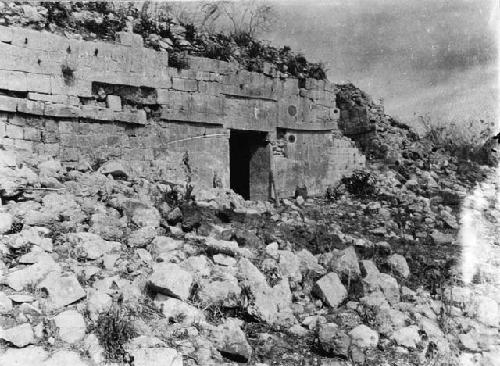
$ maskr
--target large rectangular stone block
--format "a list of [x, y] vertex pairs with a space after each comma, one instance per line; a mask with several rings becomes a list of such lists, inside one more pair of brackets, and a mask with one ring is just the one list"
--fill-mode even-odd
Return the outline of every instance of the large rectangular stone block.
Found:
[[16, 98], [0, 95], [0, 111], [11, 112], [16, 112], [17, 110], [17, 106], [18, 102], [22, 99]]
[[82, 136], [74, 135], [76, 134], [71, 134], [61, 133], [59, 137], [60, 144], [63, 146], [73, 146], [75, 147], [79, 145], [81, 141], [80, 138]]
[[91, 88], [91, 80], [73, 79], [64, 79], [62, 75], [58, 76], [51, 76], [51, 84], [52, 94], [56, 94], [65, 95], [85, 97], [89, 98], [92, 97]]
[[41, 141], [41, 130], [37, 128], [31, 127], [25, 127], [24, 130], [23, 138], [26, 140], [33, 141]]
[[33, 147], [34, 145], [32, 141], [29, 141], [21, 139], [16, 139], [14, 142], [14, 144], [17, 150], [23, 150], [27, 152], [32, 153], [33, 151]]
[[71, 134], [75, 132], [75, 129], [77, 125], [77, 123], [73, 121], [67, 120], [60, 120], [58, 124], [58, 129], [60, 134]]
[[172, 77], [172, 88], [175, 90], [181, 91], [194, 92], [198, 90], [197, 81], [198, 80], [192, 79], [185, 79], [174, 77]]
[[25, 72], [14, 71], [0, 70], [0, 89], [5, 89], [10, 91], [27, 92], [27, 80]]
[[15, 139], [22, 139], [24, 134], [23, 127], [19, 126], [16, 126], [11, 124], [7, 124], [6, 127], [6, 131], [5, 133], [7, 137]]
[[141, 110], [116, 112], [114, 114], [114, 120], [118, 121], [132, 124], [145, 125], [147, 122], [147, 117], [146, 113], [142, 108]]
[[47, 103], [45, 106], [45, 113], [44, 111], [45, 116], [56, 117], [72, 117], [74, 118], [79, 117], [80, 113], [80, 108], [73, 106], [62, 104], [55, 104]]
[[219, 72], [221, 68], [220, 64], [217, 60], [193, 56], [188, 56], [188, 63], [191, 70], [195, 70], [213, 72]]
[[13, 29], [10, 27], [6, 27], [0, 26], [0, 42], [9, 43], [11, 43], [13, 38]]
[[21, 113], [43, 116], [45, 111], [45, 103], [40, 101], [35, 101], [27, 99], [20, 99], [17, 106], [17, 111]]
[[209, 114], [219, 114], [219, 115], [223, 114], [224, 108], [224, 99], [226, 98], [221, 97], [199, 94], [196, 93], [191, 96], [191, 111], [193, 112]]
[[121, 44], [127, 46], [133, 47], [134, 48], [143, 47], [143, 39], [141, 35], [132, 33], [133, 32], [121, 31], [123, 32], [118, 32], [116, 33], [117, 41]]
[[120, 96], [116, 95], [107, 95], [106, 98], [106, 107], [114, 111], [121, 111], [122, 109], [122, 105]]
[[58, 131], [56, 131], [44, 129], [41, 133], [41, 138], [43, 142], [48, 143], [54, 143], [58, 141], [59, 139], [59, 135]]
[[33, 92], [29, 92], [28, 95], [28, 99], [35, 101], [40, 101], [44, 102], [60, 104], [64, 104], [79, 105], [80, 101], [78, 97], [72, 96], [62, 95], [58, 95], [44, 94]]
[[64, 147], [62, 148], [61, 159], [64, 161], [70, 161], [68, 162], [75, 161], [79, 161], [81, 156], [79, 149], [75, 147]]
[[214, 95], [220, 95], [222, 91], [222, 86], [223, 85], [218, 82], [208, 81], [198, 81], [198, 89], [199, 93], [203, 94]]
[[72, 41], [67, 38], [48, 32], [42, 32], [26, 28], [14, 27], [12, 29], [12, 45], [19, 47], [37, 50], [45, 50], [53, 52], [67, 52], [67, 48], [71, 45]]
[[26, 77], [27, 83], [27, 90], [30, 91], [43, 93], [47, 94], [51, 94], [51, 79], [49, 75], [37, 74], [32, 73], [28, 73]]

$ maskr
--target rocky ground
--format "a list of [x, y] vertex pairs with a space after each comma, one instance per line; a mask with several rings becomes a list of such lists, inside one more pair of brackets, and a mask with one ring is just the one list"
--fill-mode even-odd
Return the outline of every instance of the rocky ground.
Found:
[[[367, 169], [356, 173], [328, 191], [325, 197], [284, 199], [278, 204], [247, 202], [225, 189], [206, 190], [147, 180], [130, 175], [122, 162], [110, 161], [98, 167], [85, 161], [70, 169], [53, 160], [20, 164], [12, 153], [0, 150], [0, 366], [125, 365], [143, 366], [214, 365], [246, 363], [254, 365], [489, 365], [500, 364], [499, 310], [500, 296], [500, 258], [498, 224], [500, 218], [499, 171], [451, 156], [377, 109], [364, 94], [350, 84], [341, 87], [340, 103], [368, 105], [376, 134], [359, 142], [369, 159]], [[73, 11], [70, 25], [59, 5], [0, 4], [0, 24], [28, 26], [85, 38], [112, 39], [131, 19], [96, 10]], [[186, 44], [188, 30], [177, 23], [169, 23], [165, 35], [153, 32], [144, 37], [146, 45], [165, 51], [196, 49], [196, 44]], [[280, 72], [291, 72], [278, 54]]]
[[[500, 263], [497, 222], [499, 218], [498, 173], [492, 168], [462, 162], [435, 149], [423, 149], [423, 141], [416, 141], [393, 165], [372, 160], [364, 172], [358, 172], [328, 192], [328, 197], [285, 199], [278, 205], [247, 202], [233, 193], [222, 189], [202, 190], [149, 181], [128, 175], [120, 162], [107, 162], [94, 171], [86, 161], [69, 170], [54, 160], [18, 165], [12, 153], [0, 151], [0, 193], [3, 204], [0, 208], [0, 365], [102, 365], [115, 363], [133, 365], [199, 365], [247, 363], [265, 365], [497, 365], [500, 358], [498, 267]], [[464, 251], [489, 253], [471, 263], [463, 263], [461, 238], [471, 245]], [[471, 281], [463, 282], [465, 266]], [[478, 251], [477, 238], [484, 238]]]

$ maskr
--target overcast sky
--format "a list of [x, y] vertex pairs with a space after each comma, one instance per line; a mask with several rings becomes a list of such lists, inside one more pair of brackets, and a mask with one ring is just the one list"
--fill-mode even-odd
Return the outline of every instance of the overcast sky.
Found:
[[283, 1], [275, 0], [275, 4], [279, 18], [273, 31], [262, 36], [277, 45], [289, 45], [293, 49], [301, 51], [311, 60], [324, 62], [327, 66], [329, 78], [336, 82], [351, 81], [374, 96], [385, 98], [386, 111], [408, 121], [415, 115], [430, 114], [432, 118], [445, 120], [494, 119], [498, 102], [498, 75], [495, 19], [492, 15], [494, 0], [323, 0]]

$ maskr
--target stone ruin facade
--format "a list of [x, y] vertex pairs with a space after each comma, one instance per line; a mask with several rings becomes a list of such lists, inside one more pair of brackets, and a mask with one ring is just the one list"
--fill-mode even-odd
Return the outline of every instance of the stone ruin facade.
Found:
[[346, 115], [340, 126], [349, 125], [352, 113], [342, 112], [336, 104], [337, 86], [325, 80], [284, 78], [270, 67], [264, 74], [242, 70], [238, 65], [217, 60], [186, 56], [186, 69], [168, 67], [168, 53], [145, 48], [139, 35], [121, 32], [117, 44], [70, 39], [51, 33], [12, 27], [0, 27], [0, 141], [4, 149], [15, 150], [19, 161], [52, 157], [59, 159], [65, 164], [75, 166], [83, 160], [95, 165], [110, 160], [119, 160], [136, 176], [181, 183], [190, 180], [192, 184], [207, 188], [215, 185], [233, 189], [247, 199], [266, 200], [275, 195], [282, 197], [293, 195], [296, 187], [305, 186], [312, 195], [323, 194], [326, 188], [354, 169], [364, 165], [365, 158], [339, 128], [339, 116]]

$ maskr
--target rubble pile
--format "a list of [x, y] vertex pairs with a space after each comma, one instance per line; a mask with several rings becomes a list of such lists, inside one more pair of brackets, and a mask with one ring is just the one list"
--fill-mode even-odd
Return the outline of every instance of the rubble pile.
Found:
[[[296, 197], [270, 202], [249, 202], [226, 188], [203, 189], [184, 183], [137, 176], [122, 160], [108, 160], [93, 165], [81, 159], [68, 167], [57, 160], [22, 160], [0, 146], [0, 366], [29, 365], [135, 365], [330, 365], [497, 365], [500, 358], [500, 311], [498, 233], [500, 214], [498, 175], [494, 168], [462, 160], [437, 147], [385, 113], [370, 97], [351, 84], [340, 85], [336, 101], [342, 115], [338, 125], [344, 134], [354, 139], [369, 157], [366, 169], [358, 170], [325, 192], [325, 197], [307, 197], [307, 189], [298, 189]], [[63, 4], [48, 3], [30, 4], [0, 3], [0, 24], [41, 28], [89, 39], [113, 39], [115, 32], [132, 25], [150, 47], [171, 52], [212, 52], [213, 57], [221, 57], [220, 48], [237, 46], [248, 67], [260, 70], [269, 61], [277, 72], [300, 76], [304, 69], [290, 69], [292, 55], [288, 50], [260, 49], [257, 53], [270, 55], [252, 60], [248, 53], [255, 45], [253, 40], [231, 40], [219, 35], [206, 37], [175, 21], [143, 23], [134, 11], [117, 16], [105, 3]], [[463, 206], [489, 236], [488, 266], [479, 269], [470, 283], [463, 282], [461, 265]], [[304, 68], [315, 69], [303, 59], [294, 60]], [[64, 6], [73, 6], [70, 22]], [[238, 60], [237, 52], [227, 51], [231, 60]], [[487, 192], [474, 200], [476, 189]], [[352, 118], [359, 123], [341, 125]]]
[[[12, 365], [29, 362], [43, 364], [103, 365], [107, 362], [140, 365], [198, 365], [247, 363], [259, 365], [352, 364], [387, 365], [455, 364], [461, 360], [480, 359], [483, 365], [494, 365], [499, 356], [499, 294], [481, 286], [467, 286], [460, 281], [458, 262], [459, 204], [473, 185], [473, 177], [468, 183], [457, 159], [436, 151], [428, 156], [415, 154], [400, 158], [399, 165], [389, 166], [372, 161], [366, 171], [375, 190], [356, 192], [353, 178], [349, 187], [337, 187], [337, 195], [330, 199], [301, 197], [283, 200], [279, 206], [245, 201], [230, 191], [220, 188], [205, 190], [150, 181], [122, 173], [117, 163], [108, 162], [95, 172], [85, 161], [70, 169], [53, 160], [18, 165], [15, 156], [2, 149], [0, 191], [3, 204], [0, 208], [0, 313], [0, 365]], [[492, 173], [492, 167], [468, 168], [477, 180]], [[491, 221], [499, 218], [498, 203], [492, 202]]]
[[[339, 126], [343, 133], [355, 141], [369, 159], [383, 159], [387, 162], [392, 163], [400, 159], [402, 154], [413, 154], [415, 149], [421, 150], [425, 153], [430, 153], [430, 147], [425, 140], [419, 139], [418, 135], [406, 125], [400, 122], [391, 116], [386, 114], [384, 110], [383, 101], [377, 103], [367, 94], [352, 84], [338, 84], [339, 91], [337, 95], [336, 102], [341, 111], [341, 119], [339, 122]], [[414, 150], [407, 150], [411, 145]]]

